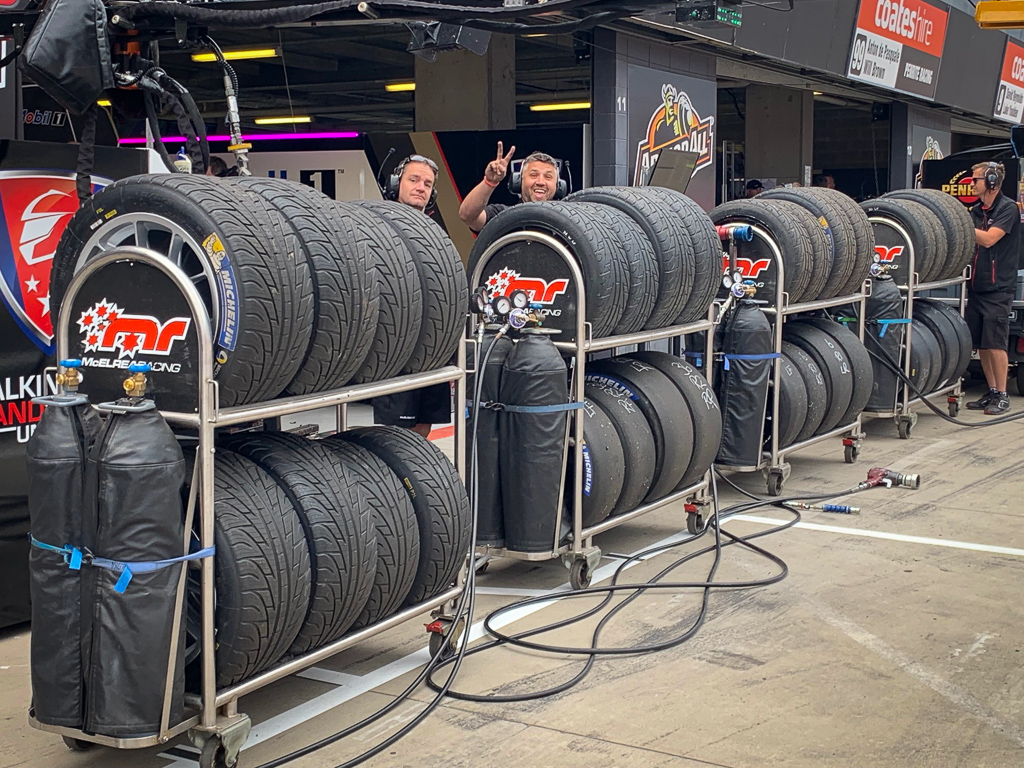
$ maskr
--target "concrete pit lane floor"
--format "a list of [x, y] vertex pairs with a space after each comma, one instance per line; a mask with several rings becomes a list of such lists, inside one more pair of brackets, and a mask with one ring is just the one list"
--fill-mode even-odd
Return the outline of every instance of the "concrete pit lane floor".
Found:
[[[787, 562], [789, 577], [767, 588], [712, 592], [707, 622], [693, 640], [665, 652], [599, 659], [582, 685], [552, 698], [513, 704], [471, 703], [448, 699], [408, 736], [365, 764], [376, 768], [436, 766], [486, 768], [611, 768], [615, 766], [811, 766], [946, 767], [1019, 766], [1024, 764], [1024, 502], [1024, 422], [976, 430], [956, 427], [923, 412], [910, 441], [898, 440], [892, 421], [869, 421], [859, 462], [847, 466], [838, 438], [793, 455], [787, 494], [849, 488], [876, 465], [922, 475], [921, 490], [878, 489], [843, 500], [862, 508], [859, 517], [804, 511], [804, 525], [756, 541]], [[417, 620], [240, 701], [255, 725], [239, 765], [250, 768], [341, 729], [394, 700], [426, 659], [424, 624]], [[15, 628], [0, 634], [0, 766], [155, 768], [195, 766], [197, 753], [183, 738], [165, 747], [129, 753], [102, 749], [72, 754], [57, 737], [27, 726], [29, 630]], [[477, 693], [525, 693], [565, 681], [581, 667], [580, 659], [502, 648], [468, 658], [455, 684], [458, 690]], [[608, 628], [602, 640], [610, 646], [657, 642], [691, 625], [701, 597], [693, 590], [683, 593], [645, 593]], [[476, 618], [521, 596], [566, 590], [567, 570], [557, 561], [534, 563], [497, 560], [480, 579]], [[298, 768], [326, 768], [340, 764], [409, 721], [434, 693], [421, 688], [381, 723], [292, 765]], [[686, 530], [683, 508], [677, 503], [598, 537], [604, 552], [635, 552]], [[736, 546], [725, 549], [717, 578], [724, 581], [769, 577], [779, 569], [766, 560]], [[558, 603], [517, 617], [507, 628], [519, 631], [576, 613], [589, 599]], [[769, 507], [723, 524], [726, 530], [743, 535], [766, 530], [765, 520], [790, 520], [789, 513]], [[678, 556], [710, 542], [708, 536], [629, 569], [626, 581], [645, 581]], [[551, 643], [588, 645], [595, 619], [550, 634]], [[680, 569], [674, 580], [703, 580], [712, 561], [708, 555]], [[730, 476], [754, 493], [765, 493], [760, 474]], [[741, 496], [720, 482], [723, 507]], [[606, 558], [596, 579], [608, 578], [615, 564]], [[988, 418], [963, 410], [962, 419], [979, 422]], [[1024, 399], [1013, 396], [1013, 414], [1024, 410]]]

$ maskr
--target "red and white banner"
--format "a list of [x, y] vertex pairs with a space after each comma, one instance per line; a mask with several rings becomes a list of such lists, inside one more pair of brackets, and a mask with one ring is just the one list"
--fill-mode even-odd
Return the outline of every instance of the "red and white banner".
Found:
[[861, 2], [847, 74], [851, 79], [922, 97], [930, 100], [934, 98], [948, 21], [948, 11], [924, 0], [861, 0]]
[[1000, 79], [993, 115], [995, 118], [1007, 121], [1015, 124], [1020, 123], [1024, 112], [1024, 47], [1017, 43], [1007, 39]]

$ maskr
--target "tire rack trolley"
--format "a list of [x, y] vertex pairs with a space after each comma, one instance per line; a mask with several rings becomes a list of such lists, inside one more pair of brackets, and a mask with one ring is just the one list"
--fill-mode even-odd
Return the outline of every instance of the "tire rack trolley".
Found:
[[[198, 453], [188, 506], [187, 523], [191, 523], [197, 502], [201, 547], [214, 546], [214, 457], [216, 429], [333, 406], [337, 408], [339, 430], [345, 426], [345, 410], [350, 403], [445, 382], [456, 381], [457, 412], [465, 411], [465, 344], [460, 342], [456, 366], [304, 396], [285, 397], [270, 401], [225, 408], [220, 408], [218, 384], [214, 377], [213, 339], [209, 317], [201, 296], [184, 272], [156, 251], [127, 246], [117, 248], [88, 263], [71, 281], [61, 311], [57, 329], [58, 359], [66, 359], [69, 348], [70, 309], [78, 292], [93, 274], [118, 261], [159, 269], [183, 294], [195, 323], [200, 351], [195, 362], [200, 383], [195, 413], [160, 411], [168, 424], [198, 430]], [[185, 731], [201, 751], [200, 768], [234, 764], [251, 728], [250, 718], [238, 710], [239, 698], [318, 663], [383, 632], [429, 612], [443, 625], [452, 623], [457, 599], [461, 596], [467, 573], [463, 567], [456, 585], [425, 602], [404, 609], [374, 625], [360, 629], [328, 645], [290, 659], [226, 689], [217, 689], [215, 659], [215, 562], [213, 557], [201, 559], [201, 694], [185, 696], [185, 720], [180, 723], [169, 723], [171, 691], [176, 661], [173, 655], [167, 673], [161, 728], [157, 734], [140, 737], [118, 738], [91, 734], [75, 729], [30, 722], [37, 729], [60, 734], [71, 747], [80, 749], [95, 744], [122, 749], [147, 748], [164, 744]], [[465, 422], [455, 419], [455, 463], [460, 476], [465, 477]], [[177, 595], [176, 617], [182, 616], [186, 572], [183, 567]], [[176, 648], [181, 622], [175, 620], [171, 647]], [[441, 636], [431, 634], [431, 645]], [[451, 631], [449, 642], [458, 638]], [[186, 525], [186, 538], [192, 528]]]
[[[966, 300], [966, 284], [970, 270], [969, 265], [959, 277], [925, 283], [919, 282], [913, 243], [909, 233], [898, 221], [883, 214], [873, 214], [868, 217], [877, 235], [880, 231], [891, 230], [903, 241], [905, 258], [902, 265], [892, 276], [904, 297], [904, 318], [912, 324], [914, 305], [917, 294], [924, 291], [956, 286], [957, 298], [945, 301], [955, 304], [961, 316], [965, 314]], [[945, 397], [949, 415], [954, 418], [958, 416], [964, 394], [962, 384], [960, 380], [921, 397], [912, 395], [909, 385], [905, 382], [898, 388], [895, 406], [892, 411], [865, 411], [864, 416], [871, 418], [893, 418], [896, 423], [899, 439], [909, 439], [918, 420], [914, 407], [921, 404], [923, 400]], [[901, 350], [901, 361], [904, 375], [909, 378], [911, 374], [911, 358], [912, 338], [909, 332], [904, 334]]]
[[[781, 372], [780, 358], [773, 358], [768, 407], [772, 416], [771, 433], [767, 448], [762, 451], [762, 459], [757, 465], [742, 467], [730, 466], [721, 468], [732, 471], [747, 472], [761, 471], [765, 475], [768, 495], [780, 496], [791, 473], [791, 466], [784, 460], [788, 454], [805, 449], [819, 442], [836, 437], [843, 437], [845, 463], [854, 463], [859, 456], [863, 435], [860, 415], [853, 421], [807, 439], [784, 447], [779, 445], [780, 388]], [[795, 304], [790, 304], [788, 294], [785, 290], [785, 269], [781, 251], [774, 238], [765, 228], [751, 224], [724, 226], [729, 232], [729, 274], [735, 274], [736, 242], [732, 229], [747, 226], [751, 235], [760, 239], [767, 245], [775, 262], [776, 284], [774, 295], [768, 295], [768, 305], [760, 308], [772, 319], [773, 353], [781, 354], [783, 338], [783, 325], [788, 317], [797, 314], [840, 306], [859, 305], [857, 334], [863, 343], [864, 337], [864, 302], [870, 290], [870, 283], [865, 281], [862, 292], [850, 295]]]
[[[530, 561], [543, 561], [560, 558], [570, 572], [570, 585], [574, 590], [589, 587], [592, 575], [603, 554], [593, 542], [593, 537], [674, 502], [692, 499], [687, 505], [687, 529], [692, 535], [701, 531], [708, 516], [706, 509], [710, 502], [710, 470], [698, 483], [587, 528], [583, 528], [583, 452], [570, 448], [583, 444], [584, 421], [579, 410], [569, 411], [558, 508], [562, 508], [568, 460], [575, 460], [571, 511], [572, 527], [568, 543], [561, 543], [557, 529], [550, 551], [529, 553], [497, 547], [477, 546], [478, 568], [484, 567], [491, 556]], [[482, 255], [470, 279], [471, 292], [478, 285], [491, 258], [500, 250], [510, 245], [536, 243], [549, 249], [560, 257], [576, 292], [575, 341], [555, 341], [556, 347], [569, 357], [570, 384], [569, 391], [570, 402], [581, 403], [584, 399], [586, 359], [589, 353], [674, 338], [693, 333], [705, 333], [709, 349], [714, 325], [710, 319], [689, 324], [596, 339], [591, 338], [591, 325], [585, 318], [586, 297], [583, 273], [572, 252], [556, 237], [537, 231], [521, 231], [508, 234], [495, 241]], [[475, 343], [473, 336], [478, 322], [475, 316], [470, 322], [468, 343]], [[710, 383], [711, 360], [705, 355], [705, 376]]]

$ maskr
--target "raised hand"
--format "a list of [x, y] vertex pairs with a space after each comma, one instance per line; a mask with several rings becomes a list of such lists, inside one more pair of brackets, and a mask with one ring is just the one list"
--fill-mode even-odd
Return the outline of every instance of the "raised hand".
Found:
[[499, 183], [505, 178], [509, 163], [515, 152], [516, 147], [512, 146], [507, 154], [504, 155], [503, 144], [500, 140], [497, 144], [497, 154], [496, 159], [490, 162], [485, 169], [485, 179], [494, 186]]

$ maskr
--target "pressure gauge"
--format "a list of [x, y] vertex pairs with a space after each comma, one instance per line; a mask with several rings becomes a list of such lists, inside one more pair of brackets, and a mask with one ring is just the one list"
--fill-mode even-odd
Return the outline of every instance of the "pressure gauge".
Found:
[[481, 287], [474, 291], [473, 296], [475, 311], [480, 314], [485, 314], [486, 308], [489, 304], [486, 289]]
[[510, 325], [515, 329], [520, 330], [525, 327], [529, 319], [529, 313], [527, 313], [525, 309], [520, 308], [516, 308], [510, 311], [508, 320]]
[[525, 290], [517, 289], [510, 294], [511, 301], [514, 307], [518, 309], [526, 309], [529, 304], [529, 297]]
[[498, 315], [507, 316], [513, 308], [512, 302], [510, 298], [506, 296], [500, 296], [495, 298], [493, 303], [495, 311]]

